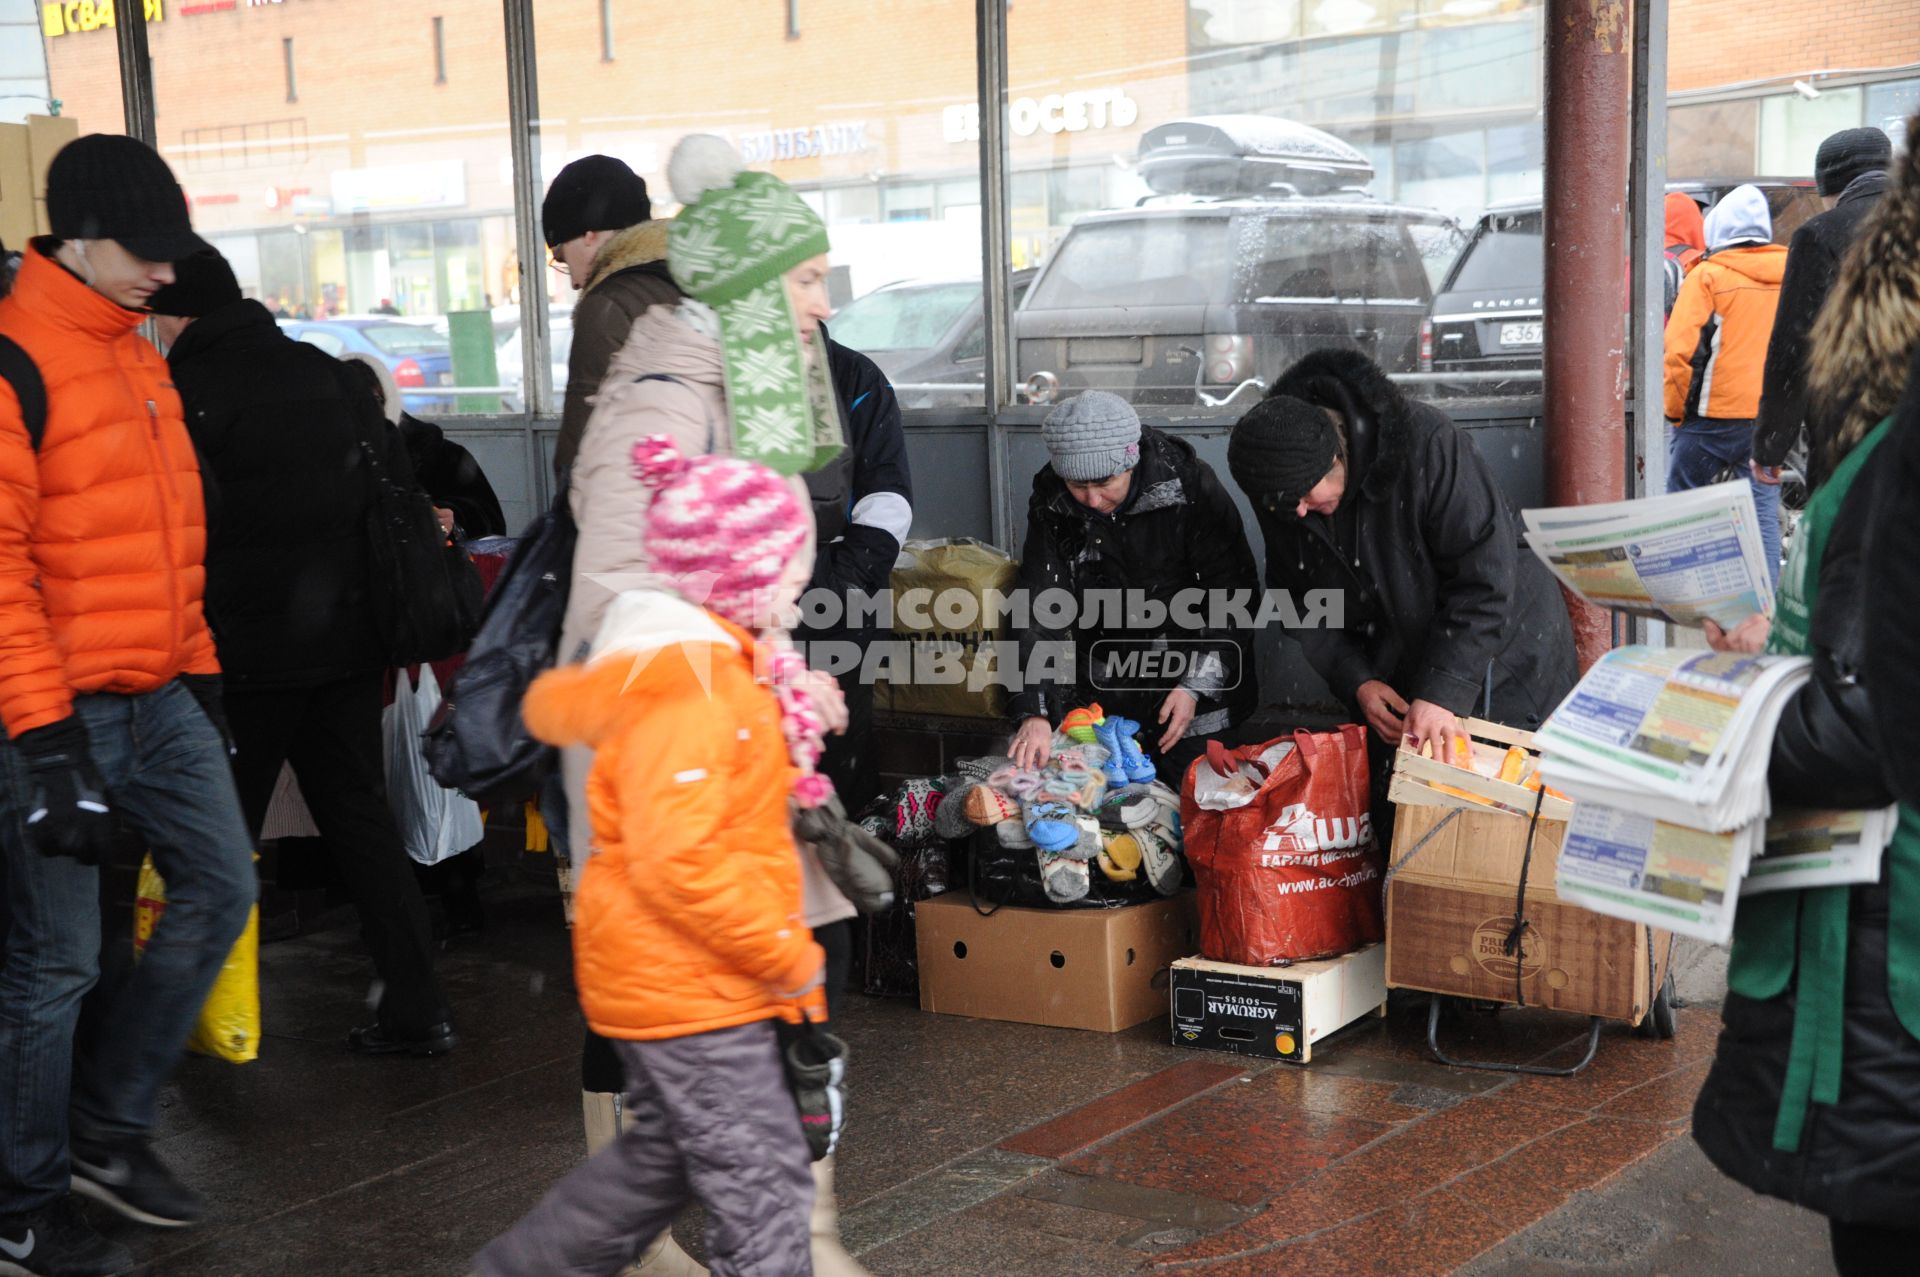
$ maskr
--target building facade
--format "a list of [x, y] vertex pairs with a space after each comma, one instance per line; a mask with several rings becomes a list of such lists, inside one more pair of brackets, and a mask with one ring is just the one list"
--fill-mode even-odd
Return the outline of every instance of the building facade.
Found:
[[[184, 180], [200, 227], [226, 251], [248, 289], [294, 313], [364, 312], [388, 302], [410, 316], [495, 307], [516, 294], [503, 21], [498, 0], [145, 0], [161, 148]], [[1470, 219], [1489, 203], [1537, 196], [1541, 181], [1542, 32], [1550, 6], [1530, 0], [1021, 0], [1009, 6], [1012, 266], [1036, 264], [1081, 213], [1128, 206], [1147, 194], [1132, 165], [1145, 130], [1193, 114], [1257, 113], [1299, 119], [1350, 140], [1373, 159], [1376, 194]], [[627, 159], [668, 209], [664, 164], [675, 140], [692, 131], [716, 131], [803, 191], [830, 222], [843, 299], [896, 279], [978, 276], [980, 211], [975, 6], [965, 0], [540, 0], [535, 8], [542, 182], [572, 158], [599, 151]], [[1697, 176], [1805, 175], [1819, 137], [1848, 123], [1894, 123], [1920, 104], [1920, 0], [1862, 0], [1848, 7], [1726, 0], [1672, 0], [1670, 171]], [[51, 92], [84, 127], [118, 128], [121, 115], [112, 0], [49, 0], [39, 8]], [[550, 297], [566, 302], [565, 282], [549, 274]]]

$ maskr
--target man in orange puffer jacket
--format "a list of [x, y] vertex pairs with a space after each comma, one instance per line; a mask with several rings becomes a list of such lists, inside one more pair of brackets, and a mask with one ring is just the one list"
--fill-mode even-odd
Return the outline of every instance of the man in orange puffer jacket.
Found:
[[[67, 145], [49, 167], [46, 209], [54, 234], [30, 245], [10, 297], [0, 303], [0, 334], [14, 345], [0, 389], [0, 714], [9, 742], [0, 748], [0, 854], [4, 861], [0, 1014], [0, 1101], [15, 1118], [0, 1128], [0, 1243], [24, 1272], [87, 1275], [124, 1272], [132, 1255], [92, 1231], [70, 1203], [69, 1186], [151, 1226], [178, 1227], [197, 1222], [205, 1207], [157, 1158], [148, 1143], [160, 1087], [178, 1060], [219, 969], [243, 929], [256, 894], [251, 845], [232, 780], [219, 703], [219, 669], [202, 602], [206, 517], [197, 462], [165, 361], [136, 331], [149, 296], [173, 278], [171, 263], [208, 247], [191, 231], [183, 193], [160, 156], [134, 139], [94, 134]], [[109, 847], [116, 814], [145, 841], [167, 886], [168, 905], [137, 968], [102, 1013], [113, 1030], [76, 1059], [72, 1042], [82, 998], [99, 977], [98, 862]]]

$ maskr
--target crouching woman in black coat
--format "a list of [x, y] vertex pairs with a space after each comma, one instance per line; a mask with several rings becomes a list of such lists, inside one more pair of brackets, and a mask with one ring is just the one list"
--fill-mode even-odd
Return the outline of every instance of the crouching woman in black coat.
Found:
[[1341, 590], [1345, 612], [1332, 624], [1295, 632], [1309, 661], [1337, 697], [1374, 732], [1375, 827], [1387, 832], [1384, 788], [1393, 749], [1405, 739], [1450, 750], [1458, 716], [1474, 714], [1522, 728], [1537, 727], [1578, 680], [1571, 625], [1557, 582], [1522, 543], [1522, 528], [1472, 441], [1439, 409], [1406, 399], [1377, 366], [1356, 351], [1322, 350], [1300, 359], [1236, 425], [1229, 444], [1229, 471], [1253, 504], [1266, 543], [1266, 585], [1299, 595], [1312, 590]]

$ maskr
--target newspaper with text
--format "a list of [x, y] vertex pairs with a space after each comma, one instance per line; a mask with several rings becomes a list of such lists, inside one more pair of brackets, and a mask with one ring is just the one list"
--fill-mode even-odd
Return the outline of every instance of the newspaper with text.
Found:
[[1695, 628], [1708, 618], [1728, 630], [1752, 615], [1772, 611], [1773, 593], [1750, 486], [1738, 481], [1648, 498], [1604, 504], [1523, 510], [1530, 547], [1565, 586], [1597, 606]]
[[1856, 811], [1773, 810], [1766, 781], [1773, 740], [1786, 705], [1812, 674], [1805, 658], [1627, 646], [1605, 654], [1535, 734], [1544, 780], [1576, 801], [1555, 872], [1559, 896], [1596, 912], [1667, 929], [1719, 945], [1730, 941], [1740, 897], [1764, 892], [1875, 881], [1897, 822], [1897, 808]]

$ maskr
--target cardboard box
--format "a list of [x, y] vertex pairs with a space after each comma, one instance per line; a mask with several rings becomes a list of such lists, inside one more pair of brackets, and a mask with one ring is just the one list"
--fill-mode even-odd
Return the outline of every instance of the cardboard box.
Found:
[[1127, 1028], [1168, 1013], [1167, 970], [1175, 960], [1195, 949], [1197, 926], [1192, 894], [1113, 909], [1031, 909], [1004, 907], [983, 918], [965, 892], [952, 892], [915, 904], [921, 1009], [930, 1012], [1106, 1032]]
[[70, 142], [79, 138], [78, 119], [63, 116], [57, 117], [30, 115], [26, 122], [31, 157], [33, 190], [36, 197], [44, 198], [48, 170], [55, 155]]
[[69, 117], [30, 116], [25, 124], [0, 124], [0, 237], [11, 250], [21, 249], [32, 236], [50, 234], [44, 199], [46, 175], [55, 153], [79, 135], [78, 121]]
[[1274, 968], [1250, 967], [1194, 957], [1177, 960], [1169, 970], [1173, 1044], [1304, 1064], [1310, 1061], [1312, 1044], [1362, 1017], [1386, 1014], [1385, 947], [1376, 943], [1341, 957]]
[[[1639, 1024], [1663, 978], [1670, 933], [1599, 915], [1559, 900], [1554, 888], [1558, 856], [1572, 808], [1565, 800], [1544, 797], [1526, 876], [1524, 908], [1529, 925], [1516, 954], [1507, 954], [1535, 793], [1402, 751], [1388, 793], [1397, 806], [1386, 908], [1386, 984], [1473, 999], [1539, 1006]], [[1531, 747], [1530, 734], [1468, 719], [1477, 758], [1497, 761], [1511, 743]], [[1472, 797], [1432, 788], [1441, 783]]]
[[36, 196], [41, 193], [34, 185], [28, 128], [22, 124], [0, 124], [0, 240], [11, 250], [19, 251], [36, 233]]

